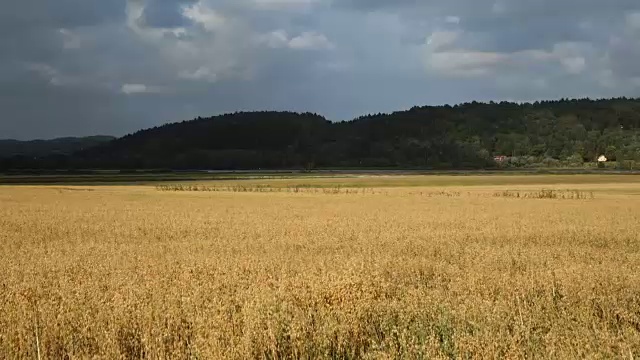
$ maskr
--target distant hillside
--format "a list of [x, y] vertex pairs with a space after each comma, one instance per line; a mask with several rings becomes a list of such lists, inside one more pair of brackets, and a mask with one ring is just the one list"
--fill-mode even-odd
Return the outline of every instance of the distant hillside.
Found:
[[110, 136], [91, 136], [89, 137], [68, 137], [49, 140], [34, 140], [30, 141], [8, 140], [0, 140], [0, 157], [23, 156], [45, 156], [53, 154], [69, 154], [96, 146], [116, 139]]
[[[207, 169], [261, 169], [332, 167], [371, 167], [449, 169], [536, 166], [579, 166], [585, 161], [593, 161], [602, 154], [619, 163], [640, 162], [640, 99], [619, 98], [607, 100], [566, 100], [538, 102], [532, 104], [502, 103], [469, 103], [453, 106], [428, 106], [387, 114], [366, 115], [350, 121], [334, 123], [317, 114], [284, 112], [242, 112], [169, 124], [141, 131], [89, 149], [80, 151], [69, 157], [43, 158], [29, 163], [6, 160], [0, 166], [7, 168], [34, 168]], [[496, 164], [493, 156], [504, 155], [508, 160]]]
[[290, 112], [243, 112], [164, 125], [131, 134], [105, 145], [76, 154], [76, 159], [86, 164], [97, 164], [101, 167], [126, 168], [220, 169], [285, 168], [303, 166], [314, 158], [320, 146], [330, 139], [332, 124], [320, 115], [308, 113], [301, 114]]

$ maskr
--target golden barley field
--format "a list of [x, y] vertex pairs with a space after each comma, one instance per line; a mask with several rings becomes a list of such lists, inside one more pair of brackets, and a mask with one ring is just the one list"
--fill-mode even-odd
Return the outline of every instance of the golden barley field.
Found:
[[0, 186], [0, 359], [571, 359], [640, 359], [640, 176], [573, 176], [401, 176], [237, 181], [182, 184], [119, 186]]

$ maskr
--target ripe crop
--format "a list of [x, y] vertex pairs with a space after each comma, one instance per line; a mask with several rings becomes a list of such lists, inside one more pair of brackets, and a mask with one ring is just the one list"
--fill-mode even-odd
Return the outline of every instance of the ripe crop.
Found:
[[[562, 184], [454, 185], [407, 184], [390, 178], [384, 188], [363, 179], [364, 189], [324, 186], [337, 192], [296, 185], [287, 186], [262, 180], [262, 187], [242, 183], [210, 185], [210, 191], [181, 191], [176, 187], [135, 186], [37, 187], [0, 187], [0, 358], [206, 359], [405, 358], [640, 358], [640, 185], [635, 182], [584, 183], [579, 176]], [[543, 188], [554, 189], [556, 196], [533, 196]]]

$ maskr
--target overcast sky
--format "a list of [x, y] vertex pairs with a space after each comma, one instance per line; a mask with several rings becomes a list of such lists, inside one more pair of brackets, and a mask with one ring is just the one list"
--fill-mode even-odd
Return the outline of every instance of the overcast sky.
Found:
[[28, 139], [97, 134], [121, 135], [153, 125], [240, 110], [288, 110], [317, 112], [332, 120], [350, 119], [361, 114], [399, 110], [419, 105], [495, 100], [528, 100], [580, 97], [640, 96], [640, 1], [634, 0], [213, 0], [24, 0], [3, 2], [0, 8], [0, 138]]

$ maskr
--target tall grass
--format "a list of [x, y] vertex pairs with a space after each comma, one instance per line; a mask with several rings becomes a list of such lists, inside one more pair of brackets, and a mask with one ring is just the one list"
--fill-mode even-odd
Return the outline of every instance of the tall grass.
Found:
[[282, 186], [263, 185], [259, 184], [253, 185], [243, 185], [239, 184], [226, 186], [208, 185], [190, 185], [178, 184], [176, 185], [157, 185], [155, 190], [167, 192], [223, 192], [246, 193], [296, 193], [331, 194], [335, 195], [340, 194], [374, 194], [375, 190], [371, 188], [361, 187], [342, 187], [341, 185], [323, 186], [316, 186], [308, 184], [298, 184]]
[[519, 191], [507, 190], [495, 192], [494, 197], [514, 198], [531, 199], [571, 199], [576, 200], [595, 199], [594, 191], [567, 190], [543, 189], [538, 191]]

